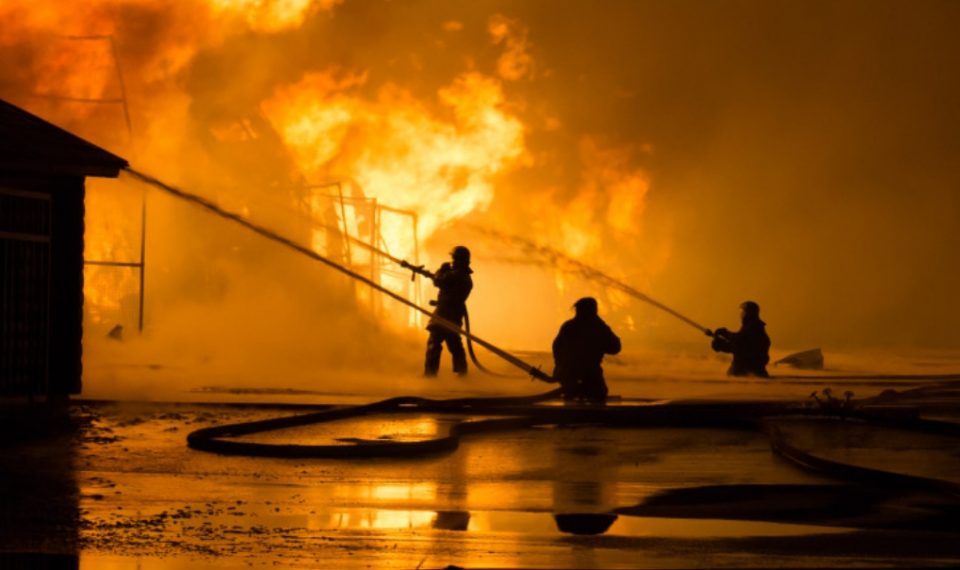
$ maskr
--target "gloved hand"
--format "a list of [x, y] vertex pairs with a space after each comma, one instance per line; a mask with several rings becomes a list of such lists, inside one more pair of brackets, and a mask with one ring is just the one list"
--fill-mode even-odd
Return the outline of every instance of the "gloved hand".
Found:
[[407, 269], [411, 270], [411, 281], [415, 281], [417, 275], [421, 275], [432, 279], [434, 275], [425, 269], [424, 265], [414, 265], [409, 262], [405, 260], [400, 260], [400, 266]]
[[441, 265], [440, 270], [443, 271], [450, 270], [451, 268], [451, 263], [449, 262], [445, 262]]

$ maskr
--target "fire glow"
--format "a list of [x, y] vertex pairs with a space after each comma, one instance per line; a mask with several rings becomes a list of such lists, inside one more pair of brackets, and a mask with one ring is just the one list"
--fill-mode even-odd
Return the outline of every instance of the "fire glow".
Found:
[[[523, 21], [495, 12], [479, 26], [456, 20], [437, 20], [434, 35], [454, 45], [466, 33], [483, 40], [475, 51], [493, 53], [484, 61], [472, 54], [442, 74], [425, 72], [434, 87], [423, 89], [423, 82], [407, 84], [374, 64], [312, 62], [300, 53], [301, 63], [271, 77], [270, 61], [223, 59], [238, 71], [232, 76], [215, 66], [204, 69], [222, 77], [201, 76], [194, 69], [220, 50], [247, 50], [249, 45], [278, 45], [322, 19], [334, 18], [344, 3], [333, 0], [193, 0], [173, 5], [149, 0], [92, 3], [82, 8], [49, 8], [18, 0], [0, 7], [0, 21], [5, 24], [0, 44], [24, 46], [28, 72], [12, 80], [15, 94], [25, 95], [38, 113], [177, 181], [182, 181], [238, 212], [258, 215], [263, 198], [313, 223], [305, 238], [318, 252], [336, 257], [343, 246], [329, 232], [331, 226], [404, 259], [426, 254], [420, 262], [437, 263], [422, 247], [434, 234], [468, 217], [487, 212], [495, 205], [538, 218], [540, 238], [575, 256], [620, 261], [608, 253], [608, 240], [635, 236], [650, 180], [633, 162], [634, 154], [585, 135], [573, 135], [580, 174], [537, 188], [523, 188], [526, 197], [515, 196], [510, 176], [549, 166], [558, 159], [552, 152], [530, 147], [530, 133], [562, 133], [563, 121], [544, 107], [533, 111], [524, 88], [550, 73], [536, 58], [536, 47]], [[85, 254], [88, 260], [135, 260], [138, 239], [134, 231], [117, 229], [121, 205], [99, 199], [111, 222], [89, 221]], [[91, 269], [86, 284], [88, 317], [106, 323], [129, 299], [134, 276]], [[386, 208], [416, 214], [416, 233], [405, 216], [384, 216], [376, 221], [378, 237], [369, 233], [370, 216], [355, 208], [332, 208], [323, 202], [333, 181], [349, 199], [373, 200]], [[133, 136], [117, 136], [121, 102], [133, 117]], [[263, 164], [255, 168], [268, 183], [252, 183], [236, 172], [251, 168], [250, 157]], [[407, 287], [405, 277], [385, 276], [383, 282], [398, 290]], [[570, 279], [557, 271], [551, 277], [562, 292]], [[340, 257], [350, 263], [374, 263], [356, 254]], [[623, 300], [612, 292], [606, 301], [622, 306]], [[301, 184], [308, 189], [292, 192], [281, 189]], [[193, 140], [199, 132], [209, 142], [201, 144]], [[260, 82], [255, 90], [244, 79]]]
[[[279, 89], [274, 96], [263, 102], [262, 108], [296, 158], [300, 170], [310, 178], [337, 178], [337, 173], [349, 173], [365, 193], [390, 206], [419, 212], [421, 234], [427, 238], [439, 227], [489, 205], [494, 195], [493, 176], [520, 161], [525, 157], [522, 122], [502, 109], [503, 96], [499, 81], [476, 73], [463, 74], [438, 93], [439, 103], [453, 115], [449, 122], [434, 118], [427, 107], [397, 85], [387, 85], [380, 89], [376, 100], [370, 101], [351, 95], [350, 89], [365, 81], [364, 76], [337, 78], [334, 73], [310, 74], [296, 84]], [[408, 232], [386, 229], [384, 239], [402, 256], [411, 254], [413, 249]]]

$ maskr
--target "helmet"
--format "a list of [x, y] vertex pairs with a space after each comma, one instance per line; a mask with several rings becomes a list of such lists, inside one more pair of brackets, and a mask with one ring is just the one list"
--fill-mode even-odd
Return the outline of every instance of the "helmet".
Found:
[[741, 303], [740, 307], [743, 311], [745, 316], [754, 317], [759, 317], [760, 310], [759, 306], [756, 302], [752, 301], [746, 301]]
[[471, 255], [470, 250], [466, 247], [461, 245], [457, 245], [450, 253], [455, 264], [460, 264], [469, 265]]
[[596, 299], [592, 297], [585, 297], [576, 301], [573, 306], [577, 315], [598, 315], [598, 304]]

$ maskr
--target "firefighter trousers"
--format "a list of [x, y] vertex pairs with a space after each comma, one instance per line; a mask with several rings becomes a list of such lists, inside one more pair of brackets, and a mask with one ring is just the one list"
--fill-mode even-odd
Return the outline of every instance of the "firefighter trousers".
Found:
[[458, 374], [463, 375], [467, 373], [467, 363], [465, 350], [459, 334], [437, 327], [428, 329], [429, 333], [426, 350], [425, 360], [424, 375], [429, 376], [436, 376], [439, 369], [443, 344], [446, 343], [448, 349], [451, 354], [453, 362], [453, 371]]

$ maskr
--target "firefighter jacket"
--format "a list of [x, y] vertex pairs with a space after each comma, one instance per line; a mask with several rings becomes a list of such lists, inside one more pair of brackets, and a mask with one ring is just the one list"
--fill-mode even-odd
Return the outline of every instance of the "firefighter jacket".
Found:
[[605, 354], [618, 354], [621, 349], [621, 341], [607, 324], [597, 315], [579, 315], [565, 322], [562, 326], [552, 345], [555, 364], [557, 369], [567, 371], [585, 371], [600, 368], [602, 360]]
[[[436, 316], [443, 318], [461, 327], [466, 310], [466, 301], [473, 287], [471, 275], [473, 271], [468, 267], [444, 263], [434, 276], [433, 281], [439, 291], [434, 312]], [[437, 326], [432, 320], [427, 327], [428, 329]]]
[[757, 318], [743, 320], [740, 331], [732, 332], [722, 328], [716, 331], [711, 346], [717, 352], [733, 353], [733, 361], [728, 373], [735, 376], [752, 375], [767, 377], [766, 365], [769, 361], [770, 340], [765, 330], [765, 323]]

